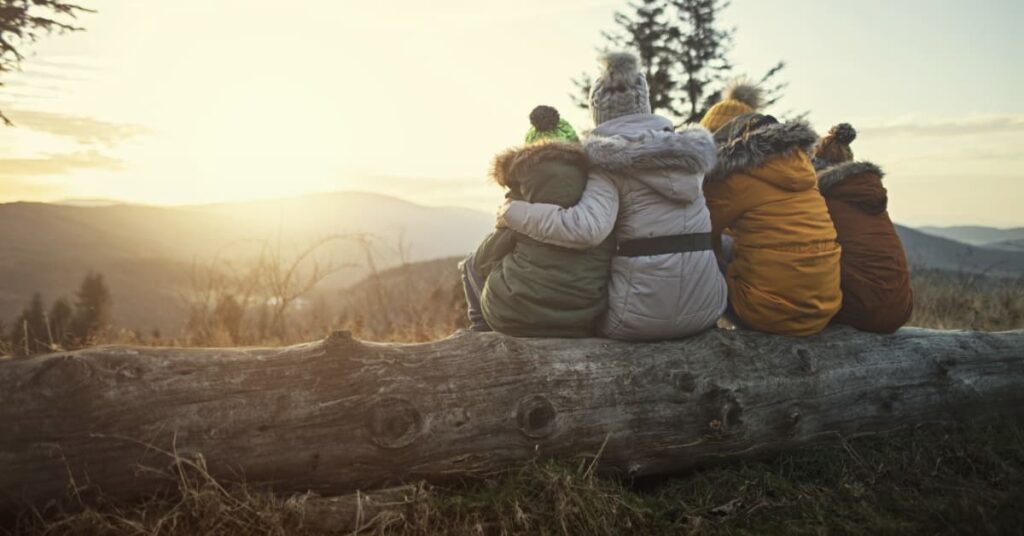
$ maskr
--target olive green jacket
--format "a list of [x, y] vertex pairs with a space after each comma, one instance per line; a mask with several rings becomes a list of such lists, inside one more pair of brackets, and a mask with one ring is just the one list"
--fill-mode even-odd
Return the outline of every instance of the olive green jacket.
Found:
[[[485, 239], [474, 256], [474, 267], [486, 280], [480, 299], [484, 318], [494, 330], [511, 335], [529, 337], [588, 337], [594, 335], [596, 321], [607, 311], [607, 289], [613, 244], [610, 238], [596, 248], [581, 250], [545, 244], [506, 228], [499, 228]], [[510, 198], [535, 203], [546, 203], [568, 207], [574, 205], [582, 195], [588, 177], [585, 153], [577, 143], [548, 141], [505, 152], [495, 159], [492, 176], [497, 183], [506, 187]]]

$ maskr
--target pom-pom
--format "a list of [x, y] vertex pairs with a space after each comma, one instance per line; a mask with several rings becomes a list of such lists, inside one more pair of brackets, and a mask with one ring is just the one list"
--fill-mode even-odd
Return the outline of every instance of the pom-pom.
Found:
[[529, 116], [530, 123], [537, 131], [544, 132], [551, 131], [557, 128], [561, 119], [557, 110], [551, 106], [541, 105], [533, 109]]
[[608, 52], [600, 59], [604, 69], [602, 76], [604, 80], [604, 86], [607, 88], [628, 88], [633, 86], [639, 73], [639, 62], [637, 58], [634, 54], [627, 52]]
[[758, 86], [743, 79], [737, 79], [730, 83], [724, 91], [723, 96], [723, 100], [736, 100], [745, 104], [754, 110], [758, 110], [762, 105], [762, 91]]
[[848, 145], [856, 139], [857, 134], [854, 128], [848, 123], [841, 123], [831, 128], [827, 136], [832, 138], [837, 142], [846, 145]]

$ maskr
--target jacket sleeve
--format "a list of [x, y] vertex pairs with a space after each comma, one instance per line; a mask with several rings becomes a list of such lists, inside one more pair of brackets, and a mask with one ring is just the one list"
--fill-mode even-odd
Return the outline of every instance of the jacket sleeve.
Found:
[[714, 247], [717, 254], [722, 255], [721, 238], [723, 231], [730, 227], [741, 214], [746, 209], [738, 203], [730, 181], [709, 184], [705, 186], [704, 190], [706, 202], [711, 216], [712, 236]]
[[521, 201], [513, 201], [508, 204], [506, 210], [499, 217], [499, 223], [541, 242], [574, 249], [588, 249], [600, 245], [611, 233], [614, 228], [619, 208], [619, 195], [615, 184], [606, 176], [599, 174], [591, 174], [586, 187], [578, 203], [567, 208], [549, 204], [533, 204]]
[[514, 239], [515, 235], [514, 231], [506, 228], [499, 228], [486, 237], [477, 249], [474, 255], [473, 262], [474, 267], [480, 277], [485, 279], [488, 275], [501, 260], [514, 249], [515, 241]]

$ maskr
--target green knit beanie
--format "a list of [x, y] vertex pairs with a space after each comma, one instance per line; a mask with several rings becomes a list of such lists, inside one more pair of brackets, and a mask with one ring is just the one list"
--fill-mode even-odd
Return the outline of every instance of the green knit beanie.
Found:
[[561, 118], [557, 110], [553, 107], [541, 105], [536, 107], [531, 113], [529, 117], [532, 125], [525, 137], [525, 142], [529, 144], [548, 139], [575, 142], [579, 143], [579, 139], [576, 132], [569, 122]]

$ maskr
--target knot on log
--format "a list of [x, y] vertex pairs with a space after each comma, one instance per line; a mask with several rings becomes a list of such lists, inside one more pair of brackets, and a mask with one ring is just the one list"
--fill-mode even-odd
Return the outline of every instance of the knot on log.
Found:
[[895, 406], [901, 395], [896, 390], [890, 389], [883, 389], [879, 395], [881, 408], [886, 412], [891, 414], [894, 410]]
[[713, 432], [723, 432], [728, 429], [742, 424], [741, 418], [742, 414], [742, 407], [731, 390], [715, 386], [702, 395], [699, 403], [705, 421]]
[[688, 394], [693, 393], [696, 388], [696, 379], [693, 374], [684, 372], [675, 377], [675, 384], [676, 388], [684, 393]]
[[951, 357], [947, 359], [942, 359], [937, 361], [937, 375], [941, 381], [945, 381], [949, 380], [951, 370], [957, 365], [957, 361]]
[[529, 438], [544, 438], [553, 432], [556, 413], [555, 408], [547, 398], [541, 395], [531, 395], [520, 400], [516, 412], [516, 419], [519, 430]]
[[803, 415], [799, 406], [795, 405], [790, 407], [788, 412], [784, 414], [784, 417], [778, 429], [780, 433], [786, 434], [790, 436], [795, 436], [798, 434], [801, 427], [800, 425], [803, 418]]
[[412, 444], [419, 435], [423, 427], [423, 420], [420, 413], [411, 402], [405, 399], [396, 397], [389, 397], [380, 400], [372, 406], [369, 412], [367, 424], [371, 439], [375, 444], [383, 448], [394, 449], [401, 448]]
[[812, 374], [816, 372], [815, 362], [809, 350], [803, 347], [798, 347], [794, 350], [799, 362], [798, 369], [805, 374]]
[[32, 384], [39, 389], [46, 396], [50, 396], [57, 392], [65, 392], [80, 388], [90, 382], [95, 375], [94, 366], [86, 360], [72, 355], [62, 355], [52, 359], [32, 376]]

